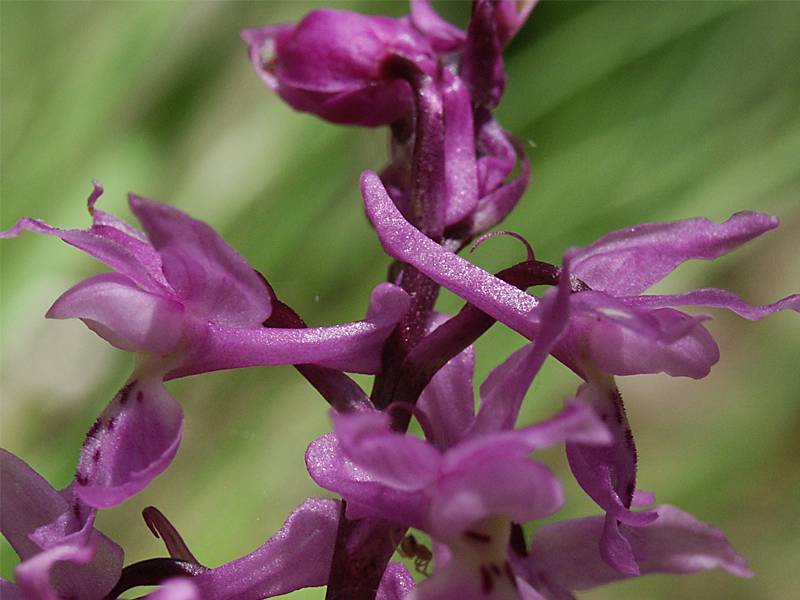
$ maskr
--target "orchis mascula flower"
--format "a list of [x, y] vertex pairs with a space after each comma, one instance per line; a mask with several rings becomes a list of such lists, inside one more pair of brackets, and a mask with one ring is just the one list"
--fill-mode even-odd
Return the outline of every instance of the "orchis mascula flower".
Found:
[[36, 219], [23, 219], [0, 237], [14, 237], [24, 229], [59, 237], [112, 267], [116, 271], [91, 277], [64, 293], [46, 314], [52, 318], [78, 318], [114, 346], [137, 353], [137, 365], [131, 377], [88, 432], [76, 473], [76, 493], [89, 505], [101, 508], [116, 505], [140, 490], [172, 461], [179, 445], [183, 422], [182, 410], [163, 387], [162, 379], [222, 369], [258, 365], [301, 364], [311, 363], [347, 370], [374, 372], [379, 368], [379, 348], [408, 306], [407, 294], [389, 283], [375, 288], [366, 320], [332, 327], [292, 329], [263, 327], [271, 312], [270, 291], [256, 271], [208, 226], [171, 207], [133, 195], [129, 197], [130, 208], [143, 224], [146, 235], [114, 216], [93, 207], [103, 190], [97, 183], [87, 203], [94, 222], [87, 230], [60, 230]]
[[24, 598], [42, 600], [55, 600], [62, 598], [101, 599], [114, 587], [122, 570], [123, 552], [120, 547], [93, 528], [96, 510], [88, 506], [76, 495], [74, 483], [60, 492], [55, 490], [37, 473], [23, 461], [4, 449], [0, 449], [0, 505], [0, 529], [22, 561], [16, 569], [16, 585], [0, 580], [0, 589], [4, 599]]

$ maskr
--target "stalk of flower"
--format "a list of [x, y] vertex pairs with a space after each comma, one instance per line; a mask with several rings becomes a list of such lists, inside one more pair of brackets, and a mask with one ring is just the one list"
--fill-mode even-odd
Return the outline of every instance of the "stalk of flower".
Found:
[[163, 379], [222, 369], [258, 365], [299, 364], [315, 363], [325, 367], [370, 372], [380, 368], [377, 351], [407, 308], [407, 294], [389, 283], [375, 289], [366, 320], [324, 328], [263, 327], [271, 314], [270, 294], [259, 275], [208, 226], [168, 206], [130, 195], [130, 207], [145, 227], [146, 235], [114, 216], [94, 208], [103, 189], [97, 184], [87, 203], [94, 222], [88, 230], [60, 230], [33, 219], [23, 219], [1, 237], [13, 237], [25, 229], [59, 237], [112, 267], [116, 271], [91, 277], [63, 294], [46, 314], [52, 318], [78, 318], [112, 345], [138, 355], [133, 374], [87, 433], [75, 478], [75, 490], [82, 500], [93, 507], [112, 507], [139, 491], [168, 466], [178, 449], [183, 427], [182, 410], [163, 387]]

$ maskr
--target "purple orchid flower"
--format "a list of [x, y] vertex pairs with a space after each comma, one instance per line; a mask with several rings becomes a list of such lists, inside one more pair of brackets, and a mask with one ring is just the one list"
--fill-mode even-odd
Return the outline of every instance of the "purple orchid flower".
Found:
[[271, 312], [270, 292], [258, 274], [208, 226], [171, 207], [133, 195], [129, 197], [130, 206], [144, 226], [146, 235], [114, 216], [93, 207], [103, 188], [97, 183], [87, 203], [94, 222], [87, 230], [60, 230], [36, 219], [23, 219], [0, 237], [14, 237], [24, 230], [56, 236], [111, 266], [116, 271], [91, 277], [64, 293], [47, 312], [48, 318], [79, 318], [92, 330], [118, 348], [137, 353], [137, 363], [133, 374], [88, 432], [76, 473], [76, 492], [89, 506], [102, 507], [114, 506], [139, 491], [170, 464], [179, 446], [183, 423], [182, 407], [163, 388], [163, 379], [222, 369], [259, 365], [316, 364], [337, 369], [370, 372], [379, 370], [379, 349], [409, 305], [406, 293], [391, 284], [381, 284], [373, 293], [366, 320], [329, 327], [295, 329], [263, 327]]
[[16, 584], [0, 581], [0, 590], [3, 598], [25, 598], [41, 600], [56, 600], [62, 598], [101, 599], [114, 587], [122, 571], [123, 551], [118, 545], [93, 528], [96, 510], [86, 505], [76, 494], [73, 484], [59, 492], [23, 461], [4, 449], [0, 449], [0, 505], [0, 529], [22, 561], [16, 569]]
[[[613, 233], [586, 248], [568, 251], [564, 261], [571, 264], [580, 292], [570, 295], [570, 324], [554, 348], [552, 353], [586, 381], [576, 396], [589, 404], [610, 428], [614, 442], [605, 448], [566, 441], [569, 463], [580, 485], [608, 513], [600, 544], [602, 557], [619, 572], [634, 576], [640, 572], [634, 551], [619, 524], [642, 527], [658, 517], [655, 511], [634, 512], [630, 510], [635, 490], [636, 450], [622, 400], [611, 375], [662, 372], [675, 376], [704, 377], [720, 357], [715, 341], [701, 323], [708, 317], [692, 317], [669, 307], [673, 305], [694, 304], [725, 308], [749, 319], [760, 319], [782, 309], [800, 311], [800, 295], [794, 295], [765, 306], [750, 306], [729, 291], [709, 289], [670, 296], [647, 296], [641, 294], [680, 264], [690, 258], [714, 259], [778, 225], [777, 219], [759, 213], [738, 213], [720, 225], [701, 218], [664, 224], [644, 225]], [[486, 313], [534, 340], [547, 320], [541, 316], [539, 301], [440, 247], [408, 223], [392, 205], [376, 176], [367, 173], [361, 181], [368, 214], [388, 254], [407, 262]]]
[[[665, 306], [695, 304], [728, 309], [748, 319], [759, 319], [781, 310], [800, 311], [800, 295], [795, 294], [768, 305], [752, 307], [727, 290], [706, 289], [672, 296], [639, 295], [685, 261], [694, 258], [712, 260], [777, 226], [777, 219], [760, 213], [741, 212], [721, 225], [702, 219], [639, 226], [610, 234], [589, 247], [570, 251], [567, 256], [574, 262], [573, 277], [586, 284], [583, 292], [571, 295], [571, 325], [555, 354], [580, 374], [582, 362], [588, 359], [605, 372], [624, 375], [663, 372], [676, 376], [704, 377], [718, 358], [718, 348], [701, 323], [706, 317], [691, 317]], [[361, 187], [368, 215], [386, 252], [395, 259], [409, 263], [436, 282], [484, 312], [530, 339], [535, 339], [540, 327], [539, 300], [472, 264], [429, 239], [406, 220], [394, 205], [376, 173], [366, 172], [362, 177]]]
[[542, 300], [548, 317], [540, 339], [524, 347], [493, 371], [481, 388], [482, 403], [476, 416], [472, 412], [472, 351], [468, 348], [454, 358], [435, 376], [423, 394], [416, 413], [426, 432], [427, 442], [391, 430], [388, 414], [375, 411], [333, 415], [335, 431], [310, 444], [306, 459], [309, 472], [319, 485], [341, 494], [346, 501], [347, 517], [380, 519], [424, 530], [446, 548], [451, 560], [412, 595], [416, 598], [443, 598], [459, 593], [477, 598], [487, 585], [498, 591], [515, 589], [517, 584], [506, 555], [511, 521], [524, 522], [554, 513], [564, 500], [559, 482], [545, 467], [527, 457], [535, 449], [570, 439], [588, 444], [605, 444], [611, 440], [607, 431], [590, 408], [577, 401], [568, 403], [566, 408], [551, 420], [517, 430], [512, 429], [525, 393], [568, 320], [569, 277]]

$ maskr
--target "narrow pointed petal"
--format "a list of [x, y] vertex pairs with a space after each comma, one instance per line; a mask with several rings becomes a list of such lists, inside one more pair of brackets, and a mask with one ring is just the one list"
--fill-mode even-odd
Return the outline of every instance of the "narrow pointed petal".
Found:
[[235, 251], [210, 227], [169, 206], [134, 195], [129, 195], [129, 202], [131, 209], [142, 224], [153, 246], [161, 256], [165, 276], [177, 294], [194, 311], [206, 318], [228, 327], [249, 327], [256, 326], [268, 318], [271, 310], [270, 298], [261, 279], [244, 258]]
[[442, 97], [444, 105], [445, 133], [444, 162], [446, 188], [446, 203], [445, 226], [451, 225], [462, 220], [474, 211], [478, 202], [477, 191], [478, 187], [472, 109], [469, 93], [462, 80], [445, 69], [443, 73]]
[[748, 320], [759, 320], [782, 310], [792, 310], [800, 313], [800, 294], [791, 295], [771, 304], [763, 305], [751, 305], [745, 302], [735, 294], [726, 290], [709, 288], [711, 289], [700, 289], [681, 294], [667, 295], [647, 295], [624, 297], [617, 298], [622, 302], [630, 306], [651, 308], [660, 307], [697, 305], [707, 307], [727, 309]]
[[128, 277], [115, 273], [106, 273], [86, 279], [60, 296], [49, 310], [46, 317], [56, 319], [79, 318], [93, 331], [114, 346], [123, 350], [134, 352], [140, 351], [161, 354], [171, 353], [177, 348], [182, 336], [184, 312], [180, 304], [171, 299], [144, 291], [133, 283]]
[[170, 464], [177, 451], [183, 431], [183, 413], [181, 407], [168, 393], [162, 383], [160, 374], [146, 374], [125, 384], [87, 433], [76, 474], [76, 492], [86, 504], [100, 508], [115, 506], [141, 490]]
[[361, 190], [368, 216], [376, 230], [384, 250], [394, 258], [412, 265], [433, 280], [491, 316], [530, 338], [537, 334], [538, 328], [536, 309], [539, 303], [537, 299], [502, 281], [485, 271], [440, 246], [411, 225], [399, 212], [389, 197], [378, 176], [369, 170], [362, 175]]
[[642, 292], [662, 279], [682, 263], [691, 259], [711, 260], [723, 255], [752, 239], [778, 226], [778, 219], [765, 214], [752, 212], [738, 212], [721, 224], [700, 218], [664, 223], [644, 224], [610, 233], [575, 255], [574, 273], [592, 288], [616, 296], [634, 295]]
[[41, 526], [52, 522], [70, 508], [67, 501], [51, 487], [49, 483], [23, 461], [4, 449], [0, 448], [0, 506], [0, 528], [3, 534], [19, 557], [24, 560], [40, 552], [41, 548], [27, 536]]
[[347, 518], [377, 518], [412, 526], [419, 526], [423, 525], [424, 494], [420, 491], [402, 491], [385, 485], [374, 476], [358, 466], [345, 455], [333, 434], [328, 434], [311, 442], [306, 453], [306, 466], [311, 477], [319, 486], [339, 494], [347, 501]]
[[258, 327], [245, 329], [231, 328], [214, 323], [200, 324], [188, 334], [191, 341], [191, 353], [180, 367], [169, 374], [168, 378], [172, 378], [223, 369], [290, 364], [315, 364], [345, 371], [372, 373], [379, 371], [383, 344], [408, 308], [409, 296], [399, 287], [384, 282], [373, 290], [366, 320], [326, 327], [295, 329]]
[[[418, 409], [425, 415], [431, 428], [432, 442], [441, 450], [452, 447], [461, 437], [474, 418], [474, 399], [473, 376], [475, 361], [475, 355], [472, 346], [468, 346], [465, 350], [459, 353], [437, 372], [422, 393], [417, 403]], [[444, 315], [439, 315], [432, 330], [446, 319]]]
[[28, 218], [22, 218], [11, 229], [0, 232], [0, 239], [15, 237], [24, 230], [57, 237], [69, 244], [83, 251], [111, 267], [119, 273], [128, 277], [145, 290], [170, 294], [171, 289], [162, 272], [160, 258], [150, 245], [138, 237], [124, 233], [120, 229], [104, 225], [98, 225], [86, 230], [64, 230], [53, 227], [41, 220]]
[[498, 32], [496, 17], [497, 3], [484, 0], [479, 0], [474, 5], [467, 31], [467, 36], [460, 66], [460, 74], [469, 88], [474, 104], [487, 109], [493, 109], [498, 105], [506, 85], [506, 77], [502, 53], [502, 44]]
[[417, 491], [422, 490], [433, 483], [441, 458], [439, 452], [430, 444], [414, 437], [391, 430], [388, 416], [384, 413], [373, 411], [344, 414], [333, 413], [332, 418], [337, 439], [345, 455], [374, 480], [386, 486], [402, 491]]
[[339, 501], [309, 498], [289, 516], [281, 529], [262, 546], [250, 554], [219, 567], [200, 574], [191, 580], [204, 600], [256, 600], [288, 593], [301, 588], [321, 586], [327, 583], [333, 554], [340, 509]]
[[403, 600], [415, 589], [415, 583], [414, 579], [405, 566], [399, 563], [390, 562], [387, 567], [381, 580], [380, 586], [377, 593], [376, 600]]
[[[733, 575], [746, 578], [752, 575], [744, 559], [736, 553], [722, 532], [671, 506], [665, 505], [657, 508], [658, 519], [648, 526], [639, 528], [620, 526], [629, 541], [634, 555], [638, 557], [638, 566], [641, 574], [663, 573], [684, 574], [720, 568]], [[531, 568], [546, 574], [549, 580], [568, 590], [584, 590], [630, 577], [612, 568], [601, 558], [597, 545], [591, 542], [600, 538], [604, 523], [604, 517], [591, 517], [549, 524], [535, 531], [528, 561]]]
[[535, 342], [514, 353], [508, 360], [492, 371], [480, 388], [481, 400], [480, 409], [470, 430], [470, 435], [513, 428], [525, 395], [541, 367], [567, 326], [570, 312], [570, 289], [569, 259], [565, 259], [558, 286], [546, 294], [541, 303], [542, 327]]

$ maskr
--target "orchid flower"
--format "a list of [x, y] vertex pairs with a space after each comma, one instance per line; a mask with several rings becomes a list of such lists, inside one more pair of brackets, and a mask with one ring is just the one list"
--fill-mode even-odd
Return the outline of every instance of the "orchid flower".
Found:
[[[676, 376], [704, 377], [718, 358], [717, 346], [701, 323], [706, 317], [691, 317], [665, 306], [694, 304], [728, 309], [751, 320], [760, 319], [780, 310], [800, 311], [800, 295], [796, 294], [765, 306], [750, 306], [732, 293], [724, 290], [706, 289], [670, 296], [649, 296], [640, 294], [664, 277], [681, 263], [693, 258], [712, 260], [777, 226], [777, 219], [760, 213], [741, 212], [721, 225], [702, 219], [639, 226], [610, 234], [589, 247], [570, 251], [567, 256], [574, 262], [573, 276], [585, 284], [582, 291], [571, 296], [571, 326], [554, 354], [581, 375], [586, 359], [608, 373], [624, 375], [663, 372]], [[367, 213], [386, 252], [395, 259], [406, 262], [479, 309], [530, 339], [536, 339], [541, 322], [538, 299], [503, 281], [435, 243], [409, 223], [395, 207], [377, 175], [367, 171], [362, 177], [361, 188]]]
[[97, 510], [87, 505], [78, 497], [72, 484], [60, 492], [53, 489], [48, 482], [23, 461], [4, 449], [0, 449], [0, 505], [0, 529], [22, 561], [16, 568], [16, 584], [0, 581], [3, 598], [24, 598], [42, 600], [56, 600], [60, 598], [75, 598], [100, 600], [113, 588], [122, 571], [123, 551], [118, 545], [92, 527]]
[[[600, 549], [607, 562], [623, 573], [634, 575], [640, 572], [631, 545], [619, 528], [619, 522], [641, 527], [657, 518], [655, 511], [631, 512], [636, 476], [636, 450], [622, 400], [611, 375], [662, 372], [675, 376], [704, 377], [720, 356], [715, 341], [701, 323], [707, 316], [692, 317], [676, 310], [671, 305], [694, 304], [725, 308], [749, 319], [760, 319], [782, 309], [800, 311], [800, 295], [793, 295], [767, 306], [750, 306], [730, 292], [710, 288], [678, 295], [652, 296], [640, 295], [684, 261], [693, 258], [712, 260], [777, 226], [777, 219], [759, 213], [738, 213], [720, 225], [701, 218], [664, 224], [644, 225], [613, 233], [586, 248], [570, 250], [565, 257], [583, 291], [570, 295], [570, 325], [553, 350], [553, 354], [587, 381], [576, 396], [591, 405], [612, 431], [614, 443], [606, 448], [566, 442], [571, 469], [581, 485], [608, 514]], [[406, 261], [481, 310], [535, 340], [544, 322], [538, 300], [436, 245], [404, 219], [391, 202], [376, 176], [367, 173], [361, 181], [368, 214], [386, 251], [396, 259]]]
[[563, 501], [560, 483], [544, 466], [527, 458], [533, 450], [570, 439], [588, 444], [609, 443], [609, 434], [591, 409], [579, 402], [570, 402], [560, 414], [548, 421], [516, 430], [512, 428], [525, 393], [567, 322], [569, 277], [544, 299], [549, 324], [538, 341], [519, 350], [489, 376], [481, 389], [482, 402], [478, 415], [472, 415], [472, 362], [469, 348], [453, 359], [434, 378], [421, 399], [417, 413], [427, 433], [427, 442], [391, 430], [388, 414], [375, 411], [333, 415], [335, 431], [310, 444], [306, 458], [309, 473], [320, 486], [342, 494], [349, 519], [373, 518], [422, 529], [447, 548], [451, 560], [417, 591], [413, 598], [449, 598], [458, 593], [477, 598], [482, 589], [487, 597], [506, 598], [505, 591], [516, 589], [516, 580], [506, 556], [511, 522], [524, 522], [554, 513]]
[[56, 236], [114, 268], [114, 272], [93, 276], [64, 293], [46, 314], [51, 318], [80, 318], [87, 326], [117, 348], [138, 353], [133, 374], [87, 433], [75, 479], [75, 491], [84, 502], [95, 507], [115, 506], [137, 492], [167, 467], [176, 453], [182, 433], [183, 417], [181, 407], [164, 389], [163, 379], [216, 370], [249, 366], [312, 363], [337, 369], [372, 372], [379, 368], [379, 349], [408, 306], [407, 294], [391, 284], [382, 284], [374, 290], [366, 320], [329, 327], [293, 329], [263, 327], [271, 312], [270, 292], [257, 272], [210, 227], [169, 206], [133, 195], [129, 197], [130, 207], [146, 229], [144, 234], [116, 217], [94, 207], [103, 189], [97, 182], [87, 204], [94, 221], [87, 230], [61, 230], [35, 219], [23, 219], [0, 237], [14, 237], [24, 230]]

